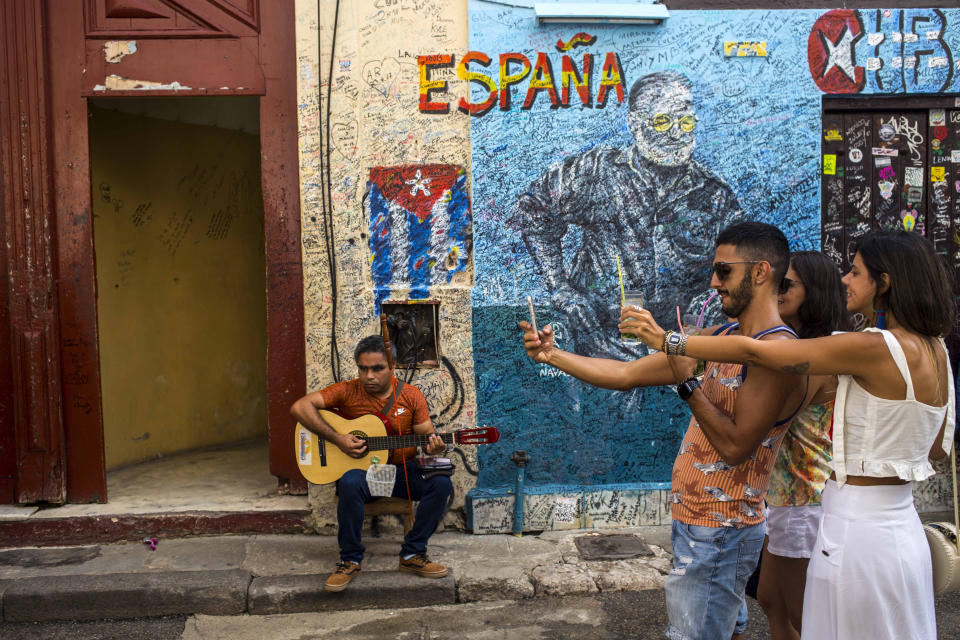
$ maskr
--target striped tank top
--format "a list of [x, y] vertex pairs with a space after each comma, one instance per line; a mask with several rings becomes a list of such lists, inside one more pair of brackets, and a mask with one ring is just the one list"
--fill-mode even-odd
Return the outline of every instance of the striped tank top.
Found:
[[[775, 423], [749, 459], [735, 467], [727, 465], [709, 441], [693, 416], [674, 464], [672, 476], [671, 513], [673, 519], [687, 524], [711, 527], [744, 527], [762, 523], [765, 518], [764, 499], [779, 446], [797, 411], [787, 418]], [[747, 373], [747, 366], [742, 364], [707, 362], [701, 388], [711, 403], [727, 416], [732, 418], [736, 399]], [[784, 325], [778, 325], [752, 336], [757, 339], [771, 333], [786, 332], [796, 336], [792, 329]], [[739, 323], [732, 323], [719, 328], [714, 335], [726, 335], [739, 328]]]

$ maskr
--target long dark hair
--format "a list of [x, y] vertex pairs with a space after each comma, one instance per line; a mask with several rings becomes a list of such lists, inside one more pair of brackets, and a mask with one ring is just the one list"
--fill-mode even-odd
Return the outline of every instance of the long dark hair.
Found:
[[846, 310], [845, 291], [838, 266], [823, 253], [815, 251], [800, 251], [791, 253], [790, 264], [797, 273], [805, 289], [805, 297], [797, 312], [802, 325], [798, 331], [799, 337], [805, 339], [829, 335], [834, 331], [849, 331], [852, 327], [850, 317]]
[[955, 312], [952, 278], [944, 265], [935, 253], [931, 242], [917, 233], [902, 231], [876, 231], [866, 234], [860, 241], [857, 248], [871, 278], [880, 286], [882, 273], [888, 274], [890, 285], [887, 291], [877, 296], [873, 307], [892, 313], [900, 324], [914, 333], [931, 337], [946, 336], [954, 328]]

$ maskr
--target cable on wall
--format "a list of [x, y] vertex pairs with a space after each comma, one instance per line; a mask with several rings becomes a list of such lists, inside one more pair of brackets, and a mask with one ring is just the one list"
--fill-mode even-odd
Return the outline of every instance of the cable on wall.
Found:
[[326, 99], [324, 101], [322, 76], [319, 72], [322, 64], [322, 44], [320, 36], [320, 0], [317, 0], [318, 64], [318, 111], [322, 114], [325, 105], [326, 112], [320, 129], [321, 177], [321, 192], [324, 242], [328, 263], [331, 293], [331, 371], [334, 382], [339, 382], [342, 378], [341, 366], [337, 338], [337, 318], [338, 286], [335, 260], [333, 223], [334, 219], [332, 199], [330, 117], [333, 71], [340, 2], [336, 1], [330, 51], [330, 60], [327, 79]]

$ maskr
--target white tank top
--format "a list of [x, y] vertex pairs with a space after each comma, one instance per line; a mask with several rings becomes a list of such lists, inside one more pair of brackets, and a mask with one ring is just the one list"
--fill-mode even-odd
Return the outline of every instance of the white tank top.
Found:
[[[938, 407], [922, 403], [916, 399], [912, 379], [903, 349], [893, 334], [885, 330], [870, 328], [865, 331], [879, 331], [883, 336], [889, 350], [906, 384], [906, 398], [901, 400], [878, 398], [862, 388], [851, 375], [840, 375], [835, 404], [833, 435], [833, 459], [831, 463], [838, 485], [843, 486], [848, 475], [876, 477], [897, 477], [907, 481], [922, 480], [936, 474], [927, 457], [946, 415], [942, 448], [949, 453], [953, 439], [955, 419], [955, 395], [952, 368], [947, 357], [948, 385], [949, 395], [947, 405]], [[945, 342], [940, 338], [940, 344], [946, 354]]]

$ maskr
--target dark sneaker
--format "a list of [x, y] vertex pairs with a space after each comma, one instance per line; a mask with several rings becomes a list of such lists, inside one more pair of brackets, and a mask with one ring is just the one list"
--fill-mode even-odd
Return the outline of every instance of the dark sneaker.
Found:
[[352, 579], [356, 575], [360, 573], [361, 567], [360, 563], [350, 562], [339, 562], [335, 571], [327, 579], [324, 589], [329, 592], [339, 592], [345, 590]]
[[424, 555], [416, 555], [407, 560], [400, 558], [399, 565], [399, 570], [403, 572], [413, 573], [422, 577], [431, 578], [441, 578], [447, 576], [447, 568], [437, 563], [431, 561]]

